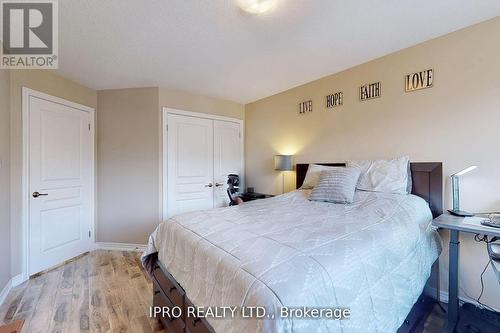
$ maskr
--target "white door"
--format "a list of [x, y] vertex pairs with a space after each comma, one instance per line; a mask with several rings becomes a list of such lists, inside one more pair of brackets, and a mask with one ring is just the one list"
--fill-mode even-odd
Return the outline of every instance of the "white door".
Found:
[[190, 211], [208, 209], [213, 207], [213, 120], [172, 114], [168, 114], [167, 147], [167, 168], [168, 172], [167, 191], [167, 207], [168, 217]]
[[241, 141], [240, 124], [234, 122], [214, 120], [214, 182], [215, 186], [214, 191], [214, 207], [223, 207], [229, 205], [229, 198], [227, 194], [227, 180], [229, 174], [239, 174], [241, 183], [242, 171], [242, 148]]
[[29, 122], [28, 126], [29, 146], [29, 216], [29, 274], [32, 275], [90, 250], [92, 243], [90, 234], [92, 217], [92, 170], [93, 166], [91, 126], [91, 116], [89, 112], [29, 95], [28, 102]]

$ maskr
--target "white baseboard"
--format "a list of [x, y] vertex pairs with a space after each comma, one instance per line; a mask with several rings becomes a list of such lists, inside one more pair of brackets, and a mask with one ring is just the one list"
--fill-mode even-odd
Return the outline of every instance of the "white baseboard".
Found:
[[[470, 303], [475, 305], [479, 307], [484, 307], [478, 303], [477, 300], [464, 296], [459, 296], [459, 300], [460, 304], [466, 303]], [[444, 291], [445, 290], [440, 290], [440, 301], [448, 304], [449, 298], [448, 292]], [[430, 295], [435, 295], [436, 293], [436, 289], [434, 288], [429, 288], [429, 292], [433, 293]], [[499, 308], [494, 310], [499, 311]]]
[[5, 286], [0, 292], [0, 306], [1, 306], [7, 297], [9, 293], [12, 289], [13, 288], [19, 285], [24, 282], [24, 280], [22, 274], [20, 274], [13, 277], [7, 282]]
[[144, 244], [138, 244], [120, 243], [100, 242], [96, 242], [96, 249], [102, 250], [106, 250], [127, 251], [131, 251], [142, 252], [146, 250], [146, 245]]
[[23, 276], [23, 274], [19, 274], [15, 276], [14, 276], [11, 281], [12, 287], [15, 287], [23, 283], [23, 282], [27, 281], [27, 277], [26, 280]]
[[5, 286], [0, 292], [0, 305], [2, 305], [6, 298], [12, 288], [12, 279], [8, 281]]

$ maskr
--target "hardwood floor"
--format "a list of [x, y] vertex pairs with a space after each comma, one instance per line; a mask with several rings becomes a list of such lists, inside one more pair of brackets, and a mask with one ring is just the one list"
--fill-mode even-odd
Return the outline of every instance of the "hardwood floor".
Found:
[[[21, 333], [72, 332], [129, 332], [133, 333], [148, 332], [165, 332], [155, 319], [149, 318], [149, 308], [152, 303], [152, 284], [140, 261], [140, 254], [135, 252], [107, 251], [94, 251], [38, 276], [13, 289], [0, 309], [0, 323], [7, 323], [17, 319], [24, 319], [25, 323]], [[429, 333], [440, 332], [444, 324], [444, 315], [437, 305], [426, 323], [424, 331]]]
[[149, 308], [152, 303], [152, 283], [140, 263], [140, 254], [133, 252], [107, 251], [94, 251], [52, 270], [38, 276], [13, 289], [0, 309], [0, 322], [5, 323], [18, 319], [25, 319], [22, 333], [72, 332], [165, 332], [156, 320], [149, 318]]
[[446, 313], [437, 305], [435, 305], [432, 312], [428, 317], [424, 325], [423, 333], [438, 333], [442, 332], [446, 324]]

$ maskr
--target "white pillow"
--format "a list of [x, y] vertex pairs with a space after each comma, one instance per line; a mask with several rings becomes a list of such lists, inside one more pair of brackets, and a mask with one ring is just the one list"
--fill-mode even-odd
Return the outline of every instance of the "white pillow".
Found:
[[311, 189], [315, 187], [319, 182], [321, 172], [325, 170], [330, 170], [336, 167], [329, 166], [325, 166], [314, 164], [309, 164], [307, 172], [305, 178], [301, 187], [299, 188], [304, 189]]
[[321, 171], [319, 182], [313, 189], [308, 200], [345, 204], [351, 204], [353, 201], [356, 187], [360, 174], [360, 168], [337, 167], [330, 170]]
[[366, 191], [391, 193], [402, 194], [408, 194], [408, 175], [409, 156], [404, 156], [388, 160], [379, 160], [347, 161], [347, 167], [357, 167], [361, 169], [361, 174], [356, 189]]

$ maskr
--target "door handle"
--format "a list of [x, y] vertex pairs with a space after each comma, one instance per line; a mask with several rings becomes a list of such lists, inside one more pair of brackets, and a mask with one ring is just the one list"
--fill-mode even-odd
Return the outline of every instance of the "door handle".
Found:
[[209, 188], [213, 187], [213, 184], [211, 183], [207, 184], [206, 183], [205, 187], [209, 187]]
[[224, 186], [224, 183], [216, 183], [215, 186], [217, 187]]
[[44, 193], [40, 193], [36, 191], [37, 192], [33, 192], [32, 195], [34, 198], [38, 198], [40, 196], [48, 196], [48, 194]]

